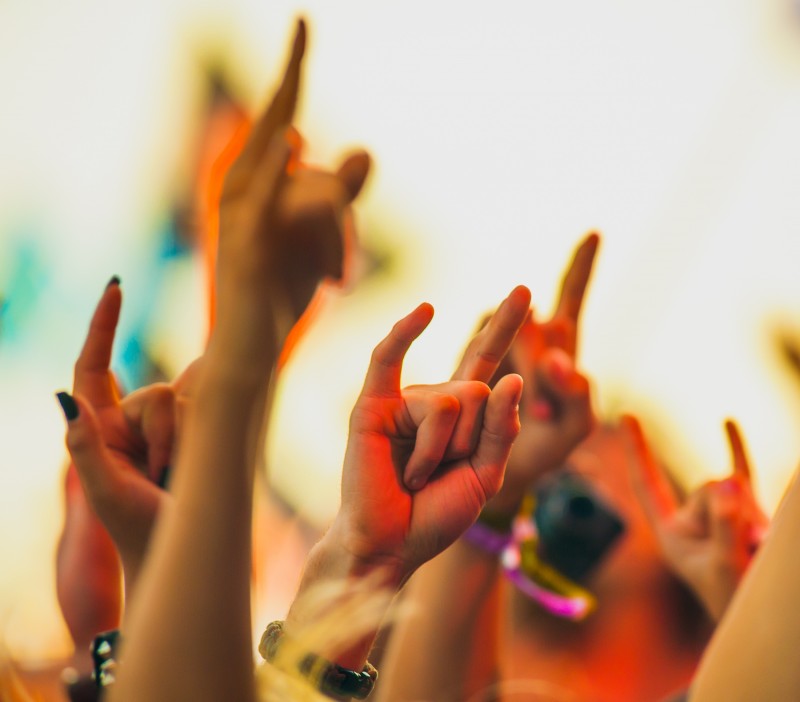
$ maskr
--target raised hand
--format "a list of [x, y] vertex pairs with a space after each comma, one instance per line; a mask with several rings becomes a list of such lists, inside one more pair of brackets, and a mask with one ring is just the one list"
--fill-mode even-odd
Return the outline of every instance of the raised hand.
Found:
[[516, 512], [527, 488], [546, 472], [559, 467], [577, 444], [589, 434], [594, 422], [591, 406], [589, 381], [576, 369], [576, 358], [580, 312], [599, 242], [598, 234], [589, 234], [577, 250], [563, 280], [556, 310], [548, 321], [537, 321], [531, 313], [523, 325], [499, 370], [500, 375], [515, 371], [525, 379], [525, 385], [520, 408], [521, 430], [510, 457], [502, 490], [487, 506], [485, 515], [500, 522], [508, 522]]
[[447, 445], [442, 456], [434, 463], [428, 460], [427, 467], [421, 467], [416, 460], [407, 464], [404, 475], [404, 483], [410, 489], [419, 489], [440, 461], [467, 457], [472, 454], [479, 436], [480, 424], [479, 417], [490, 391], [488, 383], [496, 373], [528, 314], [531, 296], [528, 288], [520, 285], [513, 289], [478, 333], [474, 336], [463, 354], [458, 367], [448, 383], [408, 387], [402, 392], [410, 403], [417, 392], [424, 398], [431, 399], [437, 392], [445, 394], [454, 393], [459, 401], [459, 410]]
[[277, 344], [282, 344], [293, 326], [308, 307], [321, 281], [326, 278], [340, 279], [343, 275], [350, 204], [361, 191], [371, 162], [366, 152], [359, 152], [345, 159], [335, 172], [311, 169], [298, 164], [299, 140], [295, 131], [289, 129], [294, 116], [300, 90], [302, 62], [306, 43], [306, 25], [299, 21], [289, 61], [281, 83], [268, 108], [256, 124], [243, 150], [226, 175], [220, 205], [219, 302], [223, 304], [229, 292], [234, 299], [243, 284], [262, 290], [262, 318], [273, 325]]
[[767, 528], [768, 520], [756, 501], [752, 487], [750, 463], [738, 428], [733, 421], [726, 421], [725, 427], [730, 447], [733, 466], [731, 474], [723, 480], [706, 482], [681, 502], [659, 462], [652, 453], [637, 420], [626, 416], [622, 421], [632, 449], [634, 484], [659, 541], [665, 558], [670, 567], [695, 593], [715, 620], [719, 620], [725, 611]]
[[59, 398], [68, 416], [77, 413], [84, 421], [71, 424], [67, 437], [67, 444], [87, 499], [113, 539], [122, 561], [129, 596], [144, 558], [155, 518], [168, 496], [157, 484], [171, 462], [175, 431], [175, 396], [172, 388], [165, 384], [152, 385], [120, 398], [114, 377], [109, 368], [112, 348], [122, 300], [118, 281], [113, 279], [102, 295], [92, 318], [87, 337], [74, 368], [74, 398], [60, 393]]
[[[464, 381], [435, 387], [426, 395], [420, 385], [405, 395], [399, 387], [403, 360], [411, 344], [430, 322], [434, 311], [426, 303], [396, 324], [391, 333], [375, 348], [364, 385], [352, 414], [342, 482], [342, 505], [330, 533], [362, 562], [388, 565], [405, 578], [420, 565], [446, 548], [474, 521], [487, 500], [499, 489], [510, 448], [519, 428], [517, 408], [523, 380], [514, 374], [501, 379], [491, 391], [480, 381]], [[471, 408], [459, 433], [477, 437], [470, 455], [450, 461], [443, 459], [461, 412], [459, 394], [486, 399], [482, 413], [474, 410], [484, 402], [464, 403]], [[403, 475], [416, 489], [409, 489], [403, 485]]]

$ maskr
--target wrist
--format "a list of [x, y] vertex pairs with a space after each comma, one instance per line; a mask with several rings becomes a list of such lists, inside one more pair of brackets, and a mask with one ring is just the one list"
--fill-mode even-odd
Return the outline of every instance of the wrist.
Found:
[[267, 282], [276, 275], [272, 274], [262, 275], [257, 281], [250, 281], [241, 278], [224, 281], [220, 280], [216, 306], [217, 326], [226, 325], [227, 336], [249, 346], [274, 349], [278, 353], [298, 318], [292, 309], [288, 292], [280, 286]]
[[481, 523], [499, 532], [510, 532], [513, 521], [520, 509], [526, 490], [526, 486], [511, 485], [506, 482], [498, 493], [486, 503], [478, 518]]
[[194, 397], [204, 393], [207, 397], [216, 397], [223, 391], [226, 397], [232, 395], [238, 397], [261, 392], [268, 383], [273, 374], [278, 356], [275, 345], [270, 342], [256, 343], [244, 339], [234, 331], [228, 332], [232, 325], [220, 324], [215, 328], [204, 355], [203, 364], [195, 386]]
[[314, 569], [316, 577], [327, 580], [358, 581], [368, 579], [376, 579], [382, 587], [394, 591], [399, 590], [412, 574], [399, 557], [377, 553], [352, 535], [351, 531], [337, 519], [320, 541], [312, 549], [308, 559], [309, 569]]
[[291, 636], [302, 635], [319, 623], [324, 611], [329, 608], [352, 611], [344, 632], [347, 643], [328, 641], [312, 652], [335, 664], [351, 670], [359, 671], [363, 669], [377, 632], [394, 595], [406, 580], [405, 572], [391, 559], [366, 557], [351, 549], [334, 523], [332, 527], [310, 552], [296, 597], [290, 608], [285, 621], [286, 630]]
[[461, 535], [460, 543], [469, 545], [470, 550], [474, 551], [499, 566], [500, 559], [506, 549], [513, 541], [513, 535], [512, 530], [498, 529], [478, 519]]

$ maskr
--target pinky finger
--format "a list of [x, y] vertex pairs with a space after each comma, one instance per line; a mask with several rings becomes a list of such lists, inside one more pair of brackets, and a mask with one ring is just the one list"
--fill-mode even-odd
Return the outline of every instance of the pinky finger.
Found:
[[519, 405], [523, 389], [523, 378], [516, 374], [509, 374], [500, 379], [489, 396], [484, 414], [483, 425], [475, 452], [471, 459], [471, 463], [484, 489], [487, 499], [495, 495], [501, 486], [511, 448], [520, 430]]

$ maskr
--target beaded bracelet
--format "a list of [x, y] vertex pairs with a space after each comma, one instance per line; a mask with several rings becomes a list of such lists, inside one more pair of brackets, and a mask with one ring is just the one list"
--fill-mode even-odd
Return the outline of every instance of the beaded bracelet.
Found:
[[[302, 658], [298, 665], [299, 672], [305, 676], [312, 679], [320, 691], [329, 696], [353, 697], [357, 699], [365, 699], [371, 693], [378, 678], [378, 670], [367, 661], [362, 672], [351, 670], [326, 660], [310, 652]], [[262, 657], [268, 662], [273, 662], [278, 650], [281, 639], [285, 636], [283, 621], [274, 621], [268, 625], [262, 636], [258, 649]]]

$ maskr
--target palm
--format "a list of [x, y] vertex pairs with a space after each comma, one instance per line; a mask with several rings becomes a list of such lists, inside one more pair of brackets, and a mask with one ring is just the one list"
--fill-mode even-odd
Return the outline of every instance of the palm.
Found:
[[461, 459], [443, 466], [441, 473], [433, 477], [423, 490], [413, 495], [410, 527], [408, 536], [410, 552], [418, 555], [419, 563], [423, 563], [439, 553], [452, 543], [473, 523], [487, 501], [499, 489], [499, 484], [485, 484], [469, 459]]
[[388, 337], [375, 348], [362, 392], [352, 412], [342, 485], [342, 507], [337, 518], [348, 537], [349, 549], [362, 560], [389, 560], [408, 573], [446, 548], [476, 519], [487, 499], [499, 489], [510, 449], [519, 427], [517, 406], [521, 392], [521, 380], [517, 375], [502, 379], [492, 391], [479, 377], [491, 378], [527, 313], [530, 292], [520, 286], [506, 299], [484, 331], [471, 343], [456, 374], [461, 379], [435, 386], [414, 386], [401, 392], [400, 380], [403, 359], [412, 342], [430, 322], [433, 308], [423, 304], [396, 325]]
[[399, 392], [395, 398], [362, 398], [353, 413], [351, 436], [345, 461], [373, 467], [358, 480], [343, 485], [343, 490], [356, 492], [361, 506], [359, 530], [363, 539], [369, 540], [371, 552], [383, 555], [394, 554], [410, 569], [433, 557], [456, 539], [473, 521], [490, 495], [497, 489], [498, 485], [485, 485], [468, 458], [444, 462], [423, 488], [413, 492], [406, 489], [399, 478], [404, 475], [415, 446], [418, 430]]

